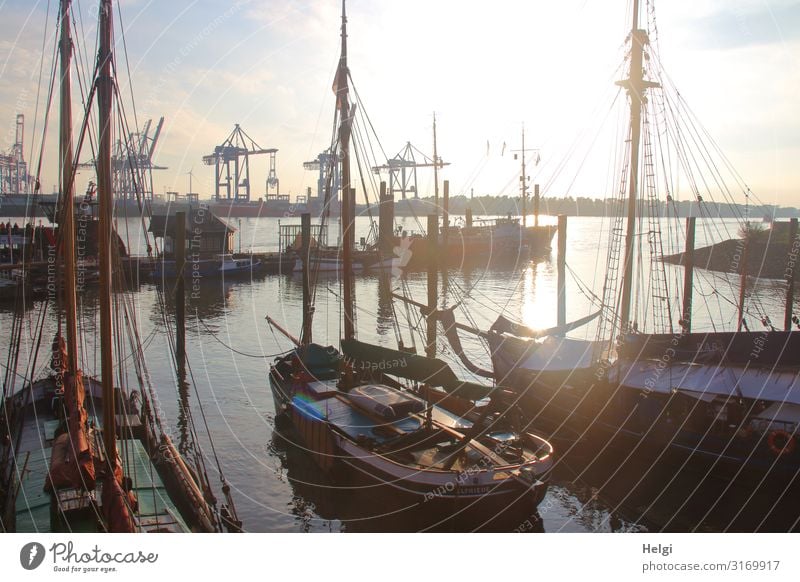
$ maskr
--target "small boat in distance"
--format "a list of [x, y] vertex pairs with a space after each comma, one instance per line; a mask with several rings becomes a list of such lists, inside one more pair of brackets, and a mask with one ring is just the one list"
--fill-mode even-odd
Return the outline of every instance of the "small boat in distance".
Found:
[[232, 277], [246, 275], [252, 275], [261, 271], [262, 265], [262, 261], [251, 257], [243, 258], [237, 258], [232, 254], [222, 254], [218, 256], [219, 261], [218, 272], [221, 277]]

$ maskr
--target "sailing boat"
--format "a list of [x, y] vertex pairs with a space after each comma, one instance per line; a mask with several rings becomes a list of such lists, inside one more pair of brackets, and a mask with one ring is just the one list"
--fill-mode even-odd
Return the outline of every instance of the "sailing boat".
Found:
[[[648, 100], [667, 93], [662, 86], [669, 78], [653, 73], [659, 61], [646, 30], [639, 27], [639, 2], [634, 2], [628, 78], [617, 83], [626, 91], [630, 107], [629, 149], [618, 196], [619, 210], [626, 209], [624, 229], [621, 216], [613, 224], [596, 341], [566, 338], [567, 326], [541, 333], [500, 317], [488, 333], [496, 378], [519, 394], [532, 419], [557, 431], [568, 431], [603, 449], [644, 453], [652, 462], [674, 460], [707, 476], [785, 483], [791, 483], [800, 471], [800, 452], [796, 446], [800, 424], [800, 333], [791, 330], [791, 283], [787, 295], [785, 330], [779, 331], [763, 316], [764, 331], [748, 331], [745, 312], [746, 260], [742, 261], [739, 298], [727, 300], [737, 306], [737, 331], [703, 333], [692, 330], [693, 261], [685, 261], [683, 304], [679, 320], [675, 323], [669, 300], [680, 292], [669, 288], [662, 256], [656, 192], [655, 145], [653, 118], [664, 102], [648, 107]], [[657, 139], [671, 139], [693, 130], [684, 111], [678, 131], [669, 125]], [[686, 220], [686, 257], [691, 257], [694, 241], [695, 218]], [[705, 181], [690, 179], [699, 209], [704, 209]], [[674, 159], [687, 172], [706, 157], [688, 160], [685, 151]], [[645, 319], [638, 319], [644, 309], [652, 310], [652, 332], [644, 332]], [[651, 249], [651, 268], [647, 272], [640, 248], [647, 242]], [[720, 173], [709, 164], [708, 182], [719, 181]], [[667, 189], [666, 208], [672, 206], [672, 192]], [[642, 207], [648, 207], [649, 216], [640, 218]], [[636, 280], [635, 266], [646, 283]], [[700, 132], [684, 137], [687, 142], [694, 138]], [[726, 292], [716, 289], [713, 295], [722, 296]]]
[[[402, 389], [398, 385], [371, 381], [368, 370], [345, 358], [335, 347], [312, 343], [312, 307], [308, 259], [303, 274], [303, 325], [300, 339], [295, 339], [268, 316], [269, 324], [293, 341], [295, 348], [275, 361], [268, 373], [277, 415], [288, 419], [319, 467], [334, 475], [343, 467], [351, 478], [365, 478], [372, 486], [364, 491], [387, 490], [387, 502], [401, 508], [426, 507], [425, 515], [445, 512], [458, 521], [481, 524], [502, 512], [526, 511], [529, 516], [544, 496], [547, 485], [538, 478], [550, 466], [548, 457], [552, 452], [544, 442], [507, 442], [504, 434], [483, 432], [480, 426], [464, 422], [442, 408], [430, 405], [418, 396]], [[346, 7], [343, 0], [341, 23], [341, 56], [335, 82], [339, 120], [337, 149], [342, 162], [343, 286], [343, 349], [349, 352], [362, 347], [355, 338], [353, 261], [355, 189], [351, 189], [349, 146], [353, 120], [348, 91]], [[471, 385], [457, 381], [450, 370], [436, 361], [405, 352], [394, 366], [417, 371], [420, 380], [468, 390]], [[303, 257], [310, 256], [310, 214], [303, 215]]]
[[[127, 390], [119, 354], [115, 360], [114, 345], [124, 345], [122, 334], [126, 327], [134, 350], [130, 357], [140, 378], [148, 377], [141, 347], [132, 328], [135, 315], [121, 297], [112, 295], [113, 276], [122, 272], [112, 267], [119, 261], [114, 244], [111, 150], [112, 112], [116, 81], [113, 76], [113, 13], [111, 0], [103, 0], [99, 7], [99, 48], [93, 90], [97, 95], [98, 123], [97, 178], [99, 198], [99, 319], [100, 379], [84, 374], [78, 363], [92, 358], [79, 352], [78, 333], [75, 232], [73, 204], [76, 163], [72, 141], [70, 69], [72, 50], [70, 0], [61, 0], [59, 7], [60, 37], [60, 175], [62, 198], [60, 217], [59, 252], [64, 265], [61, 304], [66, 319], [52, 343], [51, 374], [39, 380], [27, 379], [22, 388], [14, 393], [15, 365], [6, 377], [2, 407], [2, 529], [20, 532], [145, 532], [220, 531], [224, 522], [233, 523], [234, 513], [217, 510], [204, 472], [191, 469], [165, 431], [152, 401], [152, 387], [145, 384], [141, 392]], [[11, 351], [18, 355], [23, 319], [15, 320]], [[29, 364], [31, 377], [36, 369], [36, 352]], [[125, 311], [115, 321], [115, 310]], [[82, 126], [88, 126], [88, 110]]]

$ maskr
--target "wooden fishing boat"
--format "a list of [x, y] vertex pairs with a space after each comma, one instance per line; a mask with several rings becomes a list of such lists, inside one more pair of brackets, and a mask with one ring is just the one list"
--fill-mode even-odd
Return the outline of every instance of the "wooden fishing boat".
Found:
[[[344, 339], [340, 342], [346, 358], [335, 348], [312, 342], [311, 256], [310, 215], [303, 215], [301, 257], [305, 257], [303, 273], [303, 328], [299, 339], [294, 338], [269, 317], [270, 325], [292, 340], [296, 348], [276, 360], [268, 373], [277, 415], [288, 419], [303, 445], [323, 470], [344, 480], [356, 478], [368, 481], [364, 494], [377, 490], [388, 492], [386, 511], [419, 510], [444, 514], [461, 528], [477, 527], [503, 513], [529, 516], [547, 492], [546, 480], [552, 465], [552, 449], [547, 442], [531, 434], [511, 434], [457, 416], [443, 407], [433, 405], [396, 382], [389, 382], [387, 375], [407, 368], [419, 382], [433, 382], [428, 373], [434, 367], [446, 387], [463, 391], [476, 390], [485, 395], [488, 388], [459, 381], [444, 362], [359, 342], [355, 339], [353, 263], [354, 190], [350, 190], [349, 143], [352, 119], [348, 98], [347, 37], [345, 8], [342, 2], [342, 49], [337, 79], [337, 107], [339, 111], [338, 145], [342, 162], [342, 207], [343, 241], [342, 250]], [[386, 369], [386, 361], [393, 363], [392, 369]]]
[[[184, 459], [166, 431], [153, 400], [153, 388], [143, 380], [149, 376], [135, 329], [118, 321], [116, 334], [111, 332], [115, 311], [124, 311], [126, 320], [133, 314], [130, 305], [111, 291], [122, 287], [124, 274], [118, 266], [120, 255], [114, 245], [111, 143], [112, 111], [116, 80], [113, 75], [112, 1], [102, 0], [99, 9], [99, 52], [93, 77], [96, 90], [99, 134], [96, 166], [100, 204], [97, 230], [99, 237], [99, 342], [100, 378], [85, 373], [78, 364], [93, 359], [88, 353], [79, 354], [79, 345], [87, 346], [78, 338], [76, 236], [73, 208], [75, 167], [72, 143], [70, 69], [72, 50], [70, 0], [62, 0], [59, 7], [61, 75], [61, 107], [61, 175], [62, 211], [59, 220], [58, 252], [65, 265], [58, 303], [64, 314], [50, 352], [50, 374], [35, 380], [37, 349], [31, 356], [25, 376], [17, 373], [23, 317], [17, 317], [12, 328], [10, 357], [1, 406], [2, 462], [0, 469], [0, 491], [2, 495], [2, 530], [20, 532], [146, 532], [221, 531], [224, 525], [234, 530], [240, 526], [227, 491], [228, 504], [218, 509], [203, 466]], [[121, 354], [113, 349], [125, 344], [125, 330], [134, 348], [130, 358], [143, 382], [139, 390], [130, 389], [121, 368]], [[24, 378], [21, 388], [16, 390], [17, 377]]]

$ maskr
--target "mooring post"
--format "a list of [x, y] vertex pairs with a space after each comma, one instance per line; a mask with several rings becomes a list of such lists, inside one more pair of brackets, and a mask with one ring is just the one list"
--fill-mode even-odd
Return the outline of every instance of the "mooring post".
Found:
[[740, 258], [741, 262], [740, 267], [740, 288], [737, 311], [738, 317], [737, 332], [741, 331], [744, 324], [744, 308], [747, 284], [748, 266], [748, 249], [750, 241], [750, 225], [748, 220], [743, 237], [743, 247]]
[[394, 230], [394, 205], [393, 196], [387, 194], [386, 181], [380, 182], [379, 213], [379, 250], [381, 259], [392, 257], [392, 250], [394, 246], [393, 236]]
[[558, 216], [558, 245], [557, 268], [557, 298], [557, 325], [562, 326], [566, 325], [566, 248], [567, 226], [567, 216], [563, 214]]
[[691, 329], [693, 294], [694, 249], [695, 243], [696, 217], [692, 216], [686, 218], [686, 233], [684, 257], [684, 278], [683, 297], [682, 320], [681, 325], [684, 333], [690, 333]]
[[787, 252], [787, 266], [786, 273], [787, 285], [784, 324], [784, 331], [791, 331], [794, 295], [795, 277], [795, 270], [798, 265], [798, 250], [800, 247], [800, 240], [798, 240], [798, 218], [791, 218], [790, 222]]
[[312, 342], [312, 333], [313, 307], [311, 303], [310, 277], [309, 274], [311, 261], [310, 252], [311, 246], [310, 242], [311, 238], [311, 217], [310, 213], [301, 213], [301, 246], [302, 268], [302, 301], [303, 307], [302, 320], [301, 343], [306, 346]]
[[176, 277], [175, 295], [176, 315], [176, 356], [179, 372], [185, 368], [185, 284], [184, 280], [186, 256], [186, 215], [184, 211], [175, 213], [175, 234], [174, 249]]
[[442, 244], [441, 246], [442, 250], [441, 257], [442, 267], [446, 269], [446, 265], [448, 253], [448, 240], [449, 218], [449, 180], [445, 180], [443, 183], [443, 198], [442, 221]]
[[534, 184], [534, 226], [539, 227], [539, 217], [540, 199], [540, 195], [539, 184]]
[[432, 314], [436, 310], [438, 303], [437, 289], [438, 285], [438, 214], [429, 214], [427, 221], [428, 272], [427, 275], [427, 285], [429, 314], [427, 318], [427, 335], [426, 356], [433, 358], [436, 354], [436, 319]]

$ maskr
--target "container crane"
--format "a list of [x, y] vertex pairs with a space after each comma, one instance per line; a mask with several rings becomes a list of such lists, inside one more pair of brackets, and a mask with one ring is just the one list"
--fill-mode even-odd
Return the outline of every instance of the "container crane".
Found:
[[274, 148], [262, 148], [242, 130], [239, 124], [235, 124], [233, 131], [221, 145], [215, 147], [213, 152], [201, 158], [204, 164], [215, 167], [215, 201], [226, 200], [237, 202], [250, 202], [250, 179], [249, 156], [265, 154], [270, 154], [269, 171], [266, 183], [266, 193], [269, 198], [271, 188], [275, 189], [275, 195], [279, 195], [279, 183], [276, 170], [276, 154], [278, 150]]

